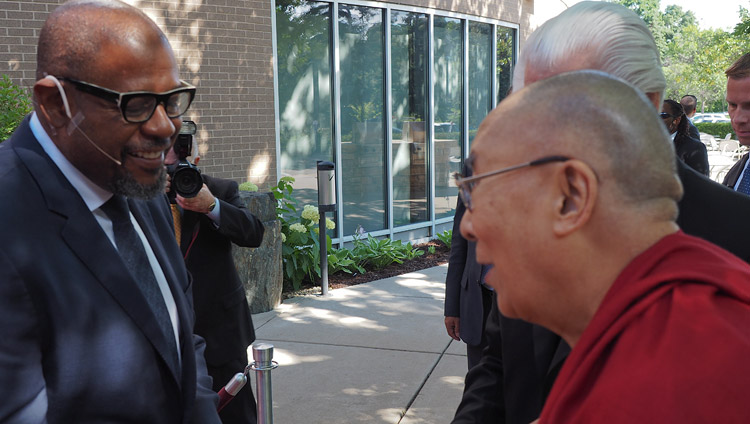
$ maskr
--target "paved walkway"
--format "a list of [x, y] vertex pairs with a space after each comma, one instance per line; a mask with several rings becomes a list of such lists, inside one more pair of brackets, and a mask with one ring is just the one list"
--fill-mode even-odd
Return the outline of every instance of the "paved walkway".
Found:
[[[447, 265], [340, 289], [330, 290], [327, 297], [307, 296], [288, 299], [274, 311], [253, 315], [258, 341], [274, 344], [274, 358], [280, 366], [272, 372], [274, 424], [322, 423], [331, 424], [373, 423], [404, 424], [448, 423], [452, 417], [461, 397], [466, 369], [465, 344], [453, 341], [446, 333], [443, 321], [444, 284]], [[254, 375], [251, 383], [255, 389]]]

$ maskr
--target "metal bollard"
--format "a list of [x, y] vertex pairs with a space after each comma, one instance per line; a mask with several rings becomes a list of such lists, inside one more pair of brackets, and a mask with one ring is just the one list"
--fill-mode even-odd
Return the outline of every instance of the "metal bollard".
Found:
[[256, 379], [256, 388], [258, 424], [273, 424], [272, 393], [271, 370], [277, 368], [279, 364], [272, 360], [273, 356], [273, 345], [266, 343], [257, 343], [252, 346], [254, 362], [249, 367], [255, 371]]

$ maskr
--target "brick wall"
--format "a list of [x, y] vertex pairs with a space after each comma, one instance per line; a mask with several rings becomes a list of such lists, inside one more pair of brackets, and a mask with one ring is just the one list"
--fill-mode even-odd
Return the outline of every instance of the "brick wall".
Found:
[[[182, 78], [199, 87], [196, 100], [185, 118], [193, 120], [198, 124], [197, 138], [202, 158], [199, 165], [208, 174], [241, 182], [249, 180], [266, 189], [274, 185], [276, 176], [271, 23], [271, 1], [235, 0], [209, 0], [149, 1], [129, 0], [125, 1], [144, 10], [166, 33], [175, 51]], [[0, 5], [0, 73], [8, 74], [15, 83], [31, 88], [35, 79], [36, 59], [35, 55], [38, 32], [50, 11], [64, 1], [60, 0], [9, 1], [1, 0]]]
[[[196, 100], [185, 118], [193, 120], [198, 124], [197, 140], [202, 157], [200, 167], [208, 174], [241, 182], [249, 180], [266, 189], [276, 184], [276, 150], [273, 89], [271, 0], [125, 0], [142, 9], [165, 31], [175, 51], [182, 77], [199, 88]], [[1, 0], [0, 5], [0, 73], [8, 74], [16, 83], [29, 88], [33, 85], [36, 62], [35, 54], [38, 31], [50, 11], [64, 0]], [[535, 3], [551, 0], [498, 0], [483, 2], [472, 0], [400, 0], [394, 3], [440, 9], [514, 22], [520, 25], [520, 41], [528, 35]]]

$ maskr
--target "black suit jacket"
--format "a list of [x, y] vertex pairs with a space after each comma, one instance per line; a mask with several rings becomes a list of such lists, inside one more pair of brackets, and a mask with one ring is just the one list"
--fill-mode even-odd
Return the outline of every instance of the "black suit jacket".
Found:
[[745, 153], [730, 169], [727, 173], [722, 183], [724, 185], [733, 190], [743, 171], [748, 160], [749, 153]]
[[[485, 333], [489, 343], [478, 365], [472, 368], [466, 376], [464, 393], [453, 423], [527, 423], [539, 417], [545, 399], [570, 349], [560, 337], [536, 325], [502, 317], [497, 307], [497, 302], [493, 302], [493, 308], [486, 324]], [[750, 262], [750, 245], [744, 242], [746, 234], [750, 234], [750, 224], [746, 218], [750, 215], [750, 196], [737, 193], [703, 176], [677, 160], [678, 174], [684, 189], [684, 195], [679, 204], [678, 224], [686, 233], [703, 238], [722, 247], [746, 261]]]
[[[247, 362], [247, 348], [255, 339], [254, 328], [243, 285], [237, 273], [232, 256], [232, 243], [245, 247], [256, 247], [261, 244], [264, 232], [263, 223], [252, 215], [240, 200], [238, 186], [235, 181], [213, 178], [203, 174], [203, 180], [220, 203], [220, 225], [218, 229], [208, 216], [188, 210], [183, 212], [181, 240], [180, 245], [188, 269], [193, 277], [193, 293], [196, 319], [195, 332], [206, 340], [206, 361], [210, 367], [219, 367], [231, 360], [240, 358]], [[223, 385], [227, 382], [214, 382]]]
[[700, 173], [706, 176], [710, 176], [707, 150], [706, 145], [697, 138], [693, 138], [686, 134], [678, 134], [675, 135], [674, 144], [677, 157], [690, 167]]
[[463, 238], [460, 233], [460, 225], [461, 219], [465, 212], [465, 206], [459, 198], [454, 218], [449, 263], [446, 279], [446, 287], [444, 311], [444, 316], [459, 317], [460, 321], [459, 328], [461, 339], [466, 343], [473, 346], [478, 346], [482, 342], [483, 322], [483, 311], [482, 290], [480, 285], [482, 274], [482, 266], [476, 262], [476, 244]]
[[688, 119], [688, 135], [694, 139], [700, 140], [700, 132], [690, 119]]
[[172, 369], [162, 357], [168, 343], [155, 322], [152, 312], [115, 248], [77, 192], [43, 150], [32, 134], [27, 117], [11, 138], [0, 145], [0, 232], [3, 241], [0, 245], [0, 379], [0, 421], [14, 423], [44, 422], [53, 423], [145, 422], [174, 423], [219, 423], [216, 411], [217, 395], [211, 390], [203, 356], [204, 340], [193, 336], [193, 319], [190, 281], [171, 233], [169, 209], [162, 198], [146, 201], [128, 200], [131, 210], [146, 236], [164, 272], [176, 304], [179, 326], [181, 369]]

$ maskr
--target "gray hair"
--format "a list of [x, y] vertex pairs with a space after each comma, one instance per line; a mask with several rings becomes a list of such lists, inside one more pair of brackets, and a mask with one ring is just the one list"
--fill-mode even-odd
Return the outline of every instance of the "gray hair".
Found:
[[555, 70], [569, 58], [576, 54], [585, 59], [585, 68], [600, 70], [616, 76], [628, 82], [645, 93], [660, 93], [659, 104], [661, 103], [666, 86], [666, 82], [662, 72], [658, 49], [652, 35], [644, 22], [634, 12], [623, 6], [617, 4], [597, 1], [584, 1], [569, 8], [556, 17], [546, 22], [531, 34], [522, 48], [513, 78], [513, 90], [520, 90], [524, 85], [525, 73], [527, 69], [544, 70]]

